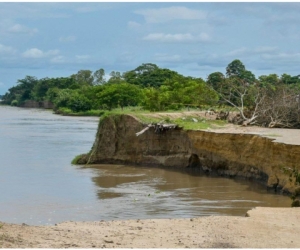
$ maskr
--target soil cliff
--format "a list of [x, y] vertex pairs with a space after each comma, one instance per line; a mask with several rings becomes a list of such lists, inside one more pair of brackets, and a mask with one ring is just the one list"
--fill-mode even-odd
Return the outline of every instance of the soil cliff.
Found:
[[139, 165], [169, 167], [183, 168], [187, 167], [191, 168], [195, 168], [206, 173], [215, 174], [232, 177], [243, 177], [261, 182], [267, 186], [281, 192], [293, 192], [294, 188], [287, 175], [283, 173], [282, 167], [298, 167], [300, 163], [300, 145], [292, 145], [275, 142], [272, 139], [251, 134], [243, 134], [219, 133], [196, 130], [183, 130], [179, 128], [163, 131], [157, 131], [153, 128], [149, 129], [139, 136], [135, 134], [143, 129], [147, 126], [133, 116], [127, 115], [113, 115], [101, 119], [94, 144], [90, 152], [80, 157], [76, 163], [81, 164], [115, 163]]

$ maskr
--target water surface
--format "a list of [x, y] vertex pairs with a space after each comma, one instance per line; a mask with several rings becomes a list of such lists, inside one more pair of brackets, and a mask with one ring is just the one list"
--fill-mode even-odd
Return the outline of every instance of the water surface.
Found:
[[12, 223], [26, 223], [32, 225], [39, 225], [52, 224], [64, 221], [85, 221], [123, 219], [168, 218], [179, 218], [212, 215], [237, 215], [244, 216], [247, 210], [256, 206], [286, 207], [290, 206], [290, 199], [284, 196], [267, 193], [265, 189], [251, 183], [222, 178], [211, 178], [182, 171], [152, 168], [116, 165], [94, 165], [89, 167], [75, 166], [71, 164], [71, 160], [77, 155], [89, 151], [94, 141], [98, 123], [98, 118], [92, 117], [70, 117], [54, 115], [51, 111], [36, 109], [24, 109], [0, 106], [0, 221]]

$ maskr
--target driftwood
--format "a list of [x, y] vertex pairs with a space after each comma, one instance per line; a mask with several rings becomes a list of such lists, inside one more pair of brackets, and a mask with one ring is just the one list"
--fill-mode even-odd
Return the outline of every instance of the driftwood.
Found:
[[174, 129], [176, 129], [180, 127], [176, 124], [169, 124], [157, 123], [155, 124], [148, 124], [146, 128], [145, 128], [139, 132], [136, 133], [136, 136], [138, 136], [142, 134], [151, 128], [154, 128], [154, 132], [157, 133], [162, 133], [169, 130]]

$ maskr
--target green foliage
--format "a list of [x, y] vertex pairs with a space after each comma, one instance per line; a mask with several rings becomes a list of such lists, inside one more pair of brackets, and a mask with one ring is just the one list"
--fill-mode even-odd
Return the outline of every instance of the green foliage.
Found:
[[75, 157], [71, 162], [71, 164], [76, 165], [77, 164], [79, 159], [82, 159], [80, 158], [84, 155], [82, 154], [76, 156]]
[[100, 85], [105, 83], [105, 77], [104, 79], [105, 74], [105, 70], [101, 68], [101, 69], [98, 70], [93, 73], [94, 83], [92, 84], [96, 85]]
[[6, 104], [11, 104], [13, 100], [16, 100], [20, 106], [23, 102], [31, 98], [31, 92], [37, 82], [37, 78], [31, 76], [27, 76], [23, 79], [21, 79], [16, 82], [19, 83], [15, 86], [9, 89], [9, 92], [4, 95], [3, 98], [3, 102]]
[[173, 78], [167, 80], [161, 85], [159, 89], [153, 88], [148, 88], [144, 89], [144, 100], [141, 105], [146, 109], [151, 111], [170, 110], [178, 110], [185, 106], [195, 106], [199, 107], [203, 105], [212, 105], [216, 103], [218, 99], [218, 94], [205, 83], [202, 79], [198, 79], [189, 77], [178, 76], [174, 76]]
[[94, 79], [92, 71], [88, 70], [80, 70], [75, 74], [71, 75], [71, 79], [72, 77], [76, 82], [82, 86], [83, 85], [93, 85]]
[[283, 74], [281, 77], [281, 82], [284, 84], [299, 84], [300, 82], [300, 75], [296, 76], [291, 76], [287, 74]]
[[98, 99], [98, 105], [101, 107], [106, 107], [110, 110], [119, 106], [123, 108], [126, 106], [137, 106], [141, 98], [142, 94], [141, 89], [137, 86], [127, 83], [120, 83], [118, 84], [105, 84], [103, 87], [101, 92], [97, 95]]
[[86, 97], [78, 92], [77, 90], [63, 89], [58, 92], [54, 102], [56, 109], [58, 109], [62, 107], [65, 107], [70, 109], [74, 112], [86, 111], [91, 109], [92, 105], [91, 101]]
[[18, 106], [18, 101], [17, 100], [13, 100], [11, 103], [11, 106]]
[[260, 87], [269, 88], [274, 88], [278, 85], [279, 85], [281, 81], [280, 80], [276, 74], [271, 74], [267, 75], [263, 75], [258, 78], [258, 80]]
[[142, 101], [142, 105], [144, 109], [152, 111], [158, 111], [163, 109], [161, 102], [160, 92], [159, 90], [152, 87], [151, 88], [147, 88], [143, 90], [144, 100]]
[[66, 109], [73, 113], [86, 112], [89, 110], [124, 108], [128, 106], [133, 106], [142, 105], [143, 109], [151, 111], [178, 110], [184, 108], [214, 106], [220, 100], [236, 108], [242, 106], [241, 110], [245, 107], [253, 109], [256, 100], [257, 94], [261, 88], [265, 89], [270, 94], [274, 93], [283, 85], [287, 86], [296, 93], [300, 93], [300, 81], [299, 76], [291, 76], [284, 73], [280, 78], [275, 74], [260, 76], [257, 81], [254, 75], [248, 70], [240, 60], [236, 59], [226, 66], [226, 76], [220, 72], [211, 73], [208, 77], [206, 82], [200, 78], [186, 77], [172, 70], [161, 68], [154, 64], [150, 63], [145, 63], [132, 70], [130, 70], [122, 74], [117, 71], [111, 71], [109, 81], [105, 81], [105, 72], [103, 67], [93, 73], [91, 70], [81, 70], [69, 77], [47, 78], [38, 79], [31, 76], [27, 76], [23, 79], [18, 80], [17, 85], [9, 89], [8, 93], [3, 96], [3, 104], [23, 106], [22, 105], [26, 100], [43, 101], [49, 101], [54, 103], [56, 110]]
[[163, 83], [169, 79], [173, 78], [175, 76], [181, 76], [181, 75], [174, 71], [172, 71], [168, 69], [162, 69], [157, 66], [157, 65], [151, 63], [147, 63], [139, 66], [135, 69], [124, 73], [123, 77], [125, 81], [131, 84], [138, 85], [145, 88], [153, 87], [156, 88], [160, 87]]
[[81, 94], [75, 93], [77, 94], [72, 95], [68, 101], [67, 103], [67, 107], [69, 107], [72, 111], [77, 112], [90, 110], [92, 106], [91, 102], [88, 98]]
[[207, 84], [209, 84], [213, 89], [218, 90], [224, 85], [225, 79], [225, 75], [220, 72], [214, 72], [209, 75], [207, 80]]
[[236, 59], [229, 63], [228, 66], [226, 68], [226, 73], [227, 77], [238, 76], [236, 77], [241, 77], [243, 73], [246, 69], [244, 65], [240, 60]]
[[116, 71], [112, 71], [110, 74], [110, 80], [109, 78], [108, 83], [114, 84], [123, 83], [127, 81], [124, 81], [124, 79], [120, 72]]

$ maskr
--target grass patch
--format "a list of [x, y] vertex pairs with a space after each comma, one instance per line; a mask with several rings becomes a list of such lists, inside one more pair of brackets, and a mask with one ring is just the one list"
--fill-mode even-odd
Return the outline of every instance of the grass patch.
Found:
[[77, 112], [75, 112], [68, 108], [60, 108], [54, 112], [57, 114], [69, 116], [97, 116], [97, 117], [101, 116], [106, 112], [103, 110], [92, 110]]
[[[164, 113], [179, 113], [188, 111], [192, 111], [196, 112], [201, 110], [192, 108], [188, 109], [186, 108], [179, 110], [171, 110], [156, 112], [152, 112], [144, 109], [140, 107], [124, 107], [123, 109], [119, 108], [114, 109], [109, 111], [107, 110], [92, 110], [84, 112], [74, 112], [67, 108], [63, 108], [59, 109], [56, 113], [64, 115], [77, 116], [100, 116], [102, 120], [106, 117], [113, 115], [132, 115], [139, 119], [142, 123], [146, 124], [157, 123], [162, 122], [160, 123], [176, 124], [186, 130], [202, 130], [212, 128], [214, 129], [222, 127], [226, 125], [227, 121], [205, 119], [198, 116], [184, 116], [183, 114], [181, 118], [172, 118], [167, 116], [169, 115], [164, 115]], [[71, 164], [77, 160], [75, 156]], [[161, 116], [156, 113], [162, 114]], [[157, 114], [154, 116], [151, 114]]]
[[[123, 114], [132, 115], [139, 119], [143, 124], [159, 123], [176, 124], [186, 130], [200, 130], [212, 128], [214, 129], [222, 127], [229, 123], [227, 121], [206, 119], [198, 116], [184, 116], [184, 114], [179, 118], [173, 118], [163, 114], [165, 113], [180, 113], [188, 110], [185, 109], [176, 111], [172, 110], [173, 111], [154, 112], [146, 111], [137, 107], [133, 108], [115, 109], [110, 111], [106, 111], [101, 117], [102, 119], [111, 115], [121, 115]], [[155, 117], [151, 114], [156, 114]], [[198, 109], [193, 111], [199, 111]], [[160, 115], [156, 113], [160, 113]], [[189, 110], [192, 111], [194, 110]]]
[[76, 165], [77, 165], [78, 160], [84, 155], [82, 154], [76, 156], [75, 157], [71, 162], [71, 164]]
[[216, 120], [208, 120], [203, 118], [197, 117], [182, 117], [184, 118], [179, 118], [175, 120], [174, 121], [175, 124], [177, 124], [182, 127], [186, 130], [200, 130], [212, 128], [225, 126], [227, 123], [226, 121]]

